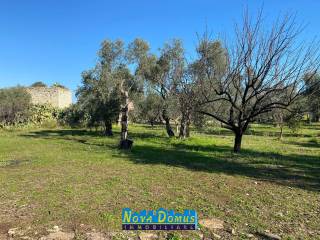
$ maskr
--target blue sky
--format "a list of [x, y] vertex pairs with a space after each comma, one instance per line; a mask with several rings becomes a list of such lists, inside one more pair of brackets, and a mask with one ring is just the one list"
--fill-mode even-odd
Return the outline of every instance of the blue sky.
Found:
[[308, 25], [301, 38], [310, 39], [320, 34], [320, 1], [316, 0], [267, 0], [263, 1], [235, 0], [212, 1], [214, 0], [186, 0], [182, 1], [156, 0], [152, 1], [142, 0], [121, 1], [91, 0], [0, 0], [0, 87], [6, 87], [19, 85], [29, 85], [36, 81], [42, 81], [48, 84], [58, 82], [74, 90], [79, 86], [81, 79], [80, 75], [83, 70], [91, 68], [95, 64], [97, 51], [102, 40], [120, 38], [128, 42], [139, 36], [148, 41], [154, 50], [158, 49], [164, 42], [174, 38], [182, 39], [188, 52], [192, 54], [196, 41], [196, 32], [202, 33], [206, 26], [216, 37], [220, 34], [232, 35], [233, 23], [240, 20], [243, 9], [247, 6], [249, 10], [255, 12], [263, 5], [266, 21], [271, 21], [280, 14], [288, 12], [297, 14], [297, 20]]

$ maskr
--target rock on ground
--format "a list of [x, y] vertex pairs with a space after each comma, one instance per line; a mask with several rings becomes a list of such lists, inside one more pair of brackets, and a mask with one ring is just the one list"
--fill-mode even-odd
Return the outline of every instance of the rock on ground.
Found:
[[93, 232], [91, 233], [87, 233], [86, 236], [87, 238], [85, 239], [90, 240], [109, 240], [113, 238], [108, 237], [104, 234], [99, 232]]
[[212, 233], [215, 240], [216, 239], [221, 239], [221, 236], [215, 233]]
[[245, 234], [245, 236], [249, 239], [254, 238], [254, 235], [252, 234]]
[[281, 240], [281, 237], [275, 234], [273, 234], [269, 232], [259, 232], [259, 236], [260, 235], [268, 239], [273, 240]]
[[210, 219], [203, 219], [199, 221], [199, 225], [200, 224], [205, 227], [211, 230], [222, 229], [224, 228], [224, 221], [214, 218]]
[[48, 235], [40, 238], [40, 240], [71, 240], [73, 239], [75, 235], [74, 233], [58, 232], [53, 232]]
[[19, 228], [12, 228], [8, 230], [8, 236], [12, 238], [19, 236], [22, 236], [23, 235], [23, 231]]
[[58, 227], [60, 226], [55, 226], [51, 229], [46, 230], [49, 232], [58, 232], [62, 230]]
[[154, 233], [147, 233], [143, 232], [139, 234], [139, 239], [142, 240], [151, 240], [158, 239], [158, 235]]

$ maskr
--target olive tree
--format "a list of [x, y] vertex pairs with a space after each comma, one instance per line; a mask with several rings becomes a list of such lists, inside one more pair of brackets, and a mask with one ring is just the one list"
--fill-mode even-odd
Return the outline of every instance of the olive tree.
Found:
[[316, 122], [320, 122], [320, 77], [319, 73], [315, 74], [311, 74], [311, 76], [308, 74], [305, 75], [304, 79], [306, 87], [306, 93], [305, 95], [307, 99], [308, 109], [308, 110], [311, 115], [310, 121]]
[[29, 93], [22, 87], [17, 87], [2, 89], [0, 89], [0, 125], [14, 125], [26, 122], [29, 117], [29, 112], [31, 105], [31, 97]]
[[77, 109], [81, 109], [82, 114], [78, 117], [85, 118], [83, 119], [78, 118], [78, 121], [85, 120], [88, 127], [90, 127], [102, 125], [104, 129], [104, 133], [107, 137], [113, 135], [112, 128], [112, 122], [115, 122], [119, 114], [120, 108], [120, 103], [119, 90], [114, 84], [113, 77], [109, 74], [101, 73], [101, 69], [95, 68], [94, 70], [86, 71], [82, 73], [82, 86], [78, 88], [76, 95], [78, 99], [77, 105]]
[[172, 108], [178, 107], [171, 103], [174, 102], [175, 94], [177, 90], [177, 86], [183, 76], [184, 72], [184, 67], [185, 62], [184, 51], [181, 41], [177, 40], [173, 40], [172, 42], [166, 43], [160, 52], [160, 56], [153, 55], [148, 57], [148, 63], [143, 71], [143, 75], [148, 82], [152, 85], [154, 90], [155, 90], [162, 100], [162, 106], [161, 117], [165, 123], [167, 133], [169, 137], [173, 137], [175, 135], [170, 124], [170, 120], [173, 118], [169, 112], [177, 112]]

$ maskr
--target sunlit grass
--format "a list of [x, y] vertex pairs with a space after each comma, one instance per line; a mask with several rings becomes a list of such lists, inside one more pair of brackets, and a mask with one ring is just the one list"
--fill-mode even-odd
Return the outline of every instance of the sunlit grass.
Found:
[[217, 128], [192, 134], [190, 140], [168, 139], [162, 126], [152, 127], [140, 125], [130, 126], [129, 136], [134, 139], [134, 146], [131, 152], [123, 152], [117, 149], [119, 128], [115, 130], [115, 136], [110, 138], [101, 136], [94, 132], [76, 129], [4, 131], [0, 132], [0, 216], [2, 221], [13, 227], [20, 226], [24, 227], [31, 226], [43, 229], [57, 225], [67, 228], [76, 228], [83, 224], [89, 228], [115, 231], [120, 229], [122, 208], [127, 207], [137, 210], [164, 207], [181, 211], [186, 208], [196, 209], [200, 217], [215, 217], [223, 220], [239, 232], [249, 232], [268, 229], [285, 237], [306, 238], [319, 227], [320, 221], [319, 213], [320, 165], [319, 125], [304, 128], [297, 133], [292, 133], [286, 128], [283, 141], [277, 139], [277, 129], [264, 125], [254, 125], [243, 139], [243, 151], [239, 154], [232, 154], [233, 134]]

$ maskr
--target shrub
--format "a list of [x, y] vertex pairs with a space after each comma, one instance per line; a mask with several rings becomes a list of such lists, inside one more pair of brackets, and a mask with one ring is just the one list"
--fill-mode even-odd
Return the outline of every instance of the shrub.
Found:
[[55, 83], [51, 86], [54, 87], [60, 88], [67, 89], [64, 85], [57, 83]]
[[39, 126], [43, 126], [47, 123], [49, 122], [52, 127], [52, 122], [55, 122], [55, 125], [57, 125], [57, 122], [59, 114], [61, 110], [58, 109], [48, 104], [36, 104], [31, 107], [30, 112], [29, 122], [32, 124]]
[[69, 107], [65, 109], [60, 112], [58, 118], [59, 124], [63, 125], [67, 125], [73, 127], [81, 126], [84, 121], [85, 117], [85, 116], [84, 112], [79, 109], [78, 105], [77, 105], [74, 104]]
[[9, 88], [5, 89], [0, 89], [0, 122], [1, 126], [8, 125], [16, 125], [26, 123], [28, 119], [29, 115], [29, 111], [31, 104], [31, 97], [29, 93], [23, 88], [18, 86], [18, 87]]
[[303, 118], [303, 114], [301, 112], [295, 111], [297, 112], [293, 112], [286, 117], [285, 120], [286, 121], [288, 126], [290, 130], [294, 133], [298, 132], [301, 127]]
[[54, 129], [58, 127], [58, 123], [56, 119], [47, 119], [43, 121], [41, 125], [41, 127], [48, 129]]
[[46, 87], [48, 86], [44, 83], [40, 81], [34, 83], [30, 86], [33, 87]]

